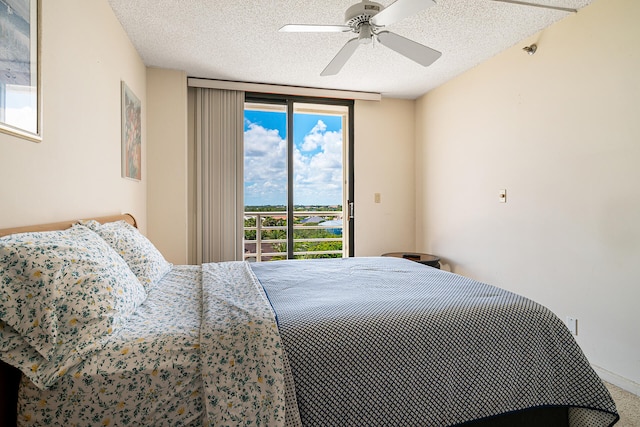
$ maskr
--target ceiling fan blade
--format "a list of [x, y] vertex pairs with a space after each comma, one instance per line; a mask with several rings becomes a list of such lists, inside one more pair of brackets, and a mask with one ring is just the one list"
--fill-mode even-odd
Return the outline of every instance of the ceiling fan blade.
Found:
[[319, 75], [324, 76], [335, 75], [340, 71], [347, 61], [353, 54], [359, 45], [358, 38], [353, 38], [346, 43], [332, 60]]
[[383, 31], [378, 34], [377, 37], [380, 43], [389, 48], [414, 61], [426, 67], [430, 65], [434, 62], [441, 56], [441, 52], [435, 50], [409, 39], [387, 31]]
[[370, 22], [376, 26], [380, 27], [389, 25], [412, 15], [430, 6], [435, 5], [435, 0], [397, 0], [370, 19]]
[[351, 30], [350, 26], [340, 25], [324, 25], [302, 24], [288, 24], [290, 25], [285, 25], [279, 29], [279, 32], [346, 32]]
[[572, 13], [577, 13], [577, 9], [569, 8], [547, 5], [539, 4], [526, 2], [513, 0], [491, 0], [493, 1], [513, 4], [527, 6], [542, 8], [562, 11]]

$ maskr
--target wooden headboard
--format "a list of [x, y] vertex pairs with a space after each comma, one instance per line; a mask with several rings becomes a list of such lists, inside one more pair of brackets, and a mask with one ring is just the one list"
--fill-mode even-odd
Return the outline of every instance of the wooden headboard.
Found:
[[[0, 425], [5, 426], [15, 426], [17, 422], [17, 406], [18, 388], [21, 377], [21, 372], [0, 360]], [[68, 221], [4, 229], [0, 229], [0, 237], [12, 234], [27, 232], [42, 231], [63, 230], [69, 228], [78, 221], [77, 219]], [[106, 216], [93, 218], [87, 218], [87, 220], [95, 220], [101, 223], [113, 222], [121, 220], [124, 220], [137, 228], [137, 223], [133, 215], [126, 213], [126, 214]]]
[[[79, 221], [77, 218], [76, 220], [72, 220], [52, 223], [3, 229], [0, 229], [0, 237], [12, 234], [27, 232], [42, 231], [64, 230], [71, 227], [71, 226]], [[137, 223], [133, 215], [126, 213], [123, 214], [99, 217], [85, 219], [88, 220], [95, 220], [101, 223], [112, 222], [124, 220], [137, 228]]]

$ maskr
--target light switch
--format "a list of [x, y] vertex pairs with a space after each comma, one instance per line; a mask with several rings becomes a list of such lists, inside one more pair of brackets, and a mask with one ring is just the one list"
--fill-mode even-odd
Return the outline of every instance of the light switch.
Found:
[[578, 320], [575, 318], [567, 316], [566, 319], [566, 323], [569, 330], [573, 335], [577, 336], [578, 334]]
[[374, 203], [381, 203], [381, 197], [380, 193], [374, 193]]

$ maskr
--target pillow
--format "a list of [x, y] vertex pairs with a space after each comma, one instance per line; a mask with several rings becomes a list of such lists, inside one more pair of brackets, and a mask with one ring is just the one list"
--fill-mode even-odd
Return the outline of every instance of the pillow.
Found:
[[17, 348], [22, 346], [25, 342], [20, 334], [2, 320], [0, 318], [0, 352], [6, 352], [11, 351]]
[[70, 352], [58, 351], [50, 362], [48, 361], [32, 347], [25, 342], [22, 338], [14, 329], [0, 321], [0, 340], [2, 344], [9, 343], [11, 344], [0, 352], [0, 359], [12, 366], [18, 369], [38, 387], [41, 389], [46, 389], [55, 384], [60, 377], [66, 374], [68, 370], [81, 363], [86, 357], [90, 351], [97, 350], [103, 348], [110, 336], [104, 336], [85, 347], [79, 352], [72, 351]]
[[[25, 343], [41, 356], [43, 361], [55, 364], [67, 359], [70, 352], [81, 356], [94, 349], [102, 336], [111, 334], [122, 326], [128, 317], [146, 298], [146, 292], [124, 261], [100, 236], [85, 227], [75, 226], [67, 230], [15, 234], [0, 238], [0, 319], [22, 337]], [[0, 348], [1, 352], [10, 348]]]
[[164, 257], [153, 244], [134, 227], [125, 221], [119, 221], [101, 224], [94, 220], [80, 223], [98, 234], [125, 260], [129, 267], [140, 281], [147, 291], [153, 288], [172, 268], [172, 264], [166, 261]]

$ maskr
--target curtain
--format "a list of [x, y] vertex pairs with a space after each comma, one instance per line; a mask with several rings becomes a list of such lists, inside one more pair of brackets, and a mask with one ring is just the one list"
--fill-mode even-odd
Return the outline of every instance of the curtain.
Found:
[[243, 140], [244, 118], [244, 92], [202, 88], [196, 88], [195, 120], [195, 135], [196, 211], [195, 219], [196, 225], [196, 263], [201, 263], [238, 260], [243, 260], [243, 236], [244, 214], [243, 187], [243, 167], [244, 157]]

